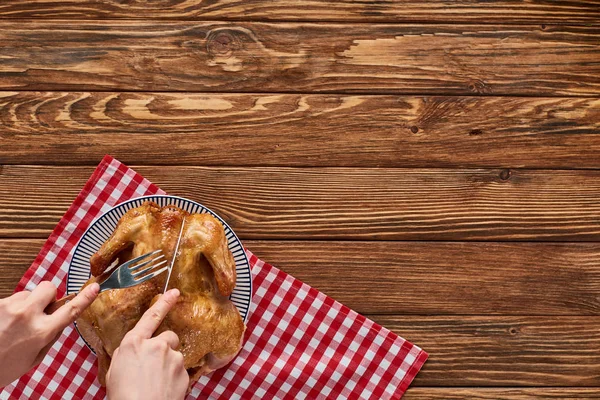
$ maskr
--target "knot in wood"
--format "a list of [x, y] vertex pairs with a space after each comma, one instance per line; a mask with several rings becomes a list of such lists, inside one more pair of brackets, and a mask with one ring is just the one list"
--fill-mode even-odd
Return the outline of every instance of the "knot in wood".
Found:
[[154, 58], [150, 56], [136, 55], [129, 61], [129, 65], [135, 70], [141, 72], [160, 72], [160, 66], [158, 61]]
[[490, 88], [486, 85], [484, 81], [479, 79], [474, 79], [469, 83], [468, 87], [471, 92], [476, 93], [482, 94], [491, 92]]
[[503, 169], [500, 173], [499, 175], [500, 179], [504, 180], [508, 180], [511, 177], [512, 173], [510, 169]]
[[229, 57], [237, 50], [241, 48], [241, 43], [234, 34], [228, 31], [219, 31], [209, 34], [207, 41], [207, 52], [213, 56], [224, 57]]

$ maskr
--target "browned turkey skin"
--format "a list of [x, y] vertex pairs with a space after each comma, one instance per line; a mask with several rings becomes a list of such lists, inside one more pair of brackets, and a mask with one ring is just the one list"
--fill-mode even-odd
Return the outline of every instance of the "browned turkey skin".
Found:
[[[120, 220], [113, 234], [90, 259], [92, 277], [86, 284], [91, 283], [117, 259], [120, 263], [161, 248], [168, 260], [172, 259], [184, 217], [185, 223], [180, 245], [169, 283], [169, 288], [179, 288], [181, 295], [178, 302], [165, 318], [155, 335], [167, 330], [173, 330], [180, 338], [179, 350], [184, 356], [184, 363], [190, 377], [191, 386], [198, 378], [228, 364], [237, 354], [241, 348], [245, 326], [236, 307], [228, 298], [235, 286], [236, 276], [235, 264], [221, 223], [210, 214], [190, 214], [174, 206], [159, 207], [155, 202], [145, 202], [142, 206], [128, 211]], [[98, 355], [100, 384], [105, 385], [105, 377], [113, 353], [127, 332], [131, 330], [163, 290], [167, 274], [162, 275], [134, 287], [103, 292], [82, 315], [76, 322], [81, 333]]]

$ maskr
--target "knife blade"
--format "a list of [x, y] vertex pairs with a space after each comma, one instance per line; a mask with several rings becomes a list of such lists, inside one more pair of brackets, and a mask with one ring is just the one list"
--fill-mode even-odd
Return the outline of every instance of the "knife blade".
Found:
[[170, 278], [174, 264], [180, 244], [181, 239], [185, 223], [185, 216], [182, 221], [182, 223], [177, 242], [173, 255], [170, 266], [169, 267], [167, 279], [164, 287], [163, 294], [166, 293], [168, 286]]

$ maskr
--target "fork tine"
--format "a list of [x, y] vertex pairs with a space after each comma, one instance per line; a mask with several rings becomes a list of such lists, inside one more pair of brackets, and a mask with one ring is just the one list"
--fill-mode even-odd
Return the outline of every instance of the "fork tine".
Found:
[[142, 278], [135, 280], [135, 285], [140, 284], [148, 280], [153, 278], [158, 275], [168, 270], [169, 268], [168, 266], [161, 269], [160, 270], [144, 276]]
[[164, 256], [162, 253], [161, 255], [157, 257], [134, 266], [129, 268], [130, 273], [131, 272], [134, 272], [147, 265], [154, 262], [164, 258]]
[[132, 265], [145, 259], [158, 253], [162, 252], [161, 248], [158, 250], [154, 251], [140, 256], [126, 262], [121, 265], [121, 267], [125, 266], [127, 268]]
[[167, 263], [169, 261], [167, 260], [163, 260], [163, 261], [157, 264], [152, 265], [148, 267], [133, 274], [132, 275], [132, 276], [134, 279], [144, 274], [154, 270]]

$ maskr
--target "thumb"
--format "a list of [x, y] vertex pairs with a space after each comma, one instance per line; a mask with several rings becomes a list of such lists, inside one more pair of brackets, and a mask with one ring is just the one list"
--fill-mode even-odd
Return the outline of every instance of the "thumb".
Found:
[[112, 360], [116, 359], [119, 351], [119, 348], [118, 348], [114, 350], [112, 357], [111, 362], [105, 376], [105, 383], [109, 383], [108, 382], [110, 379], [111, 372], [113, 363], [112, 364]]

